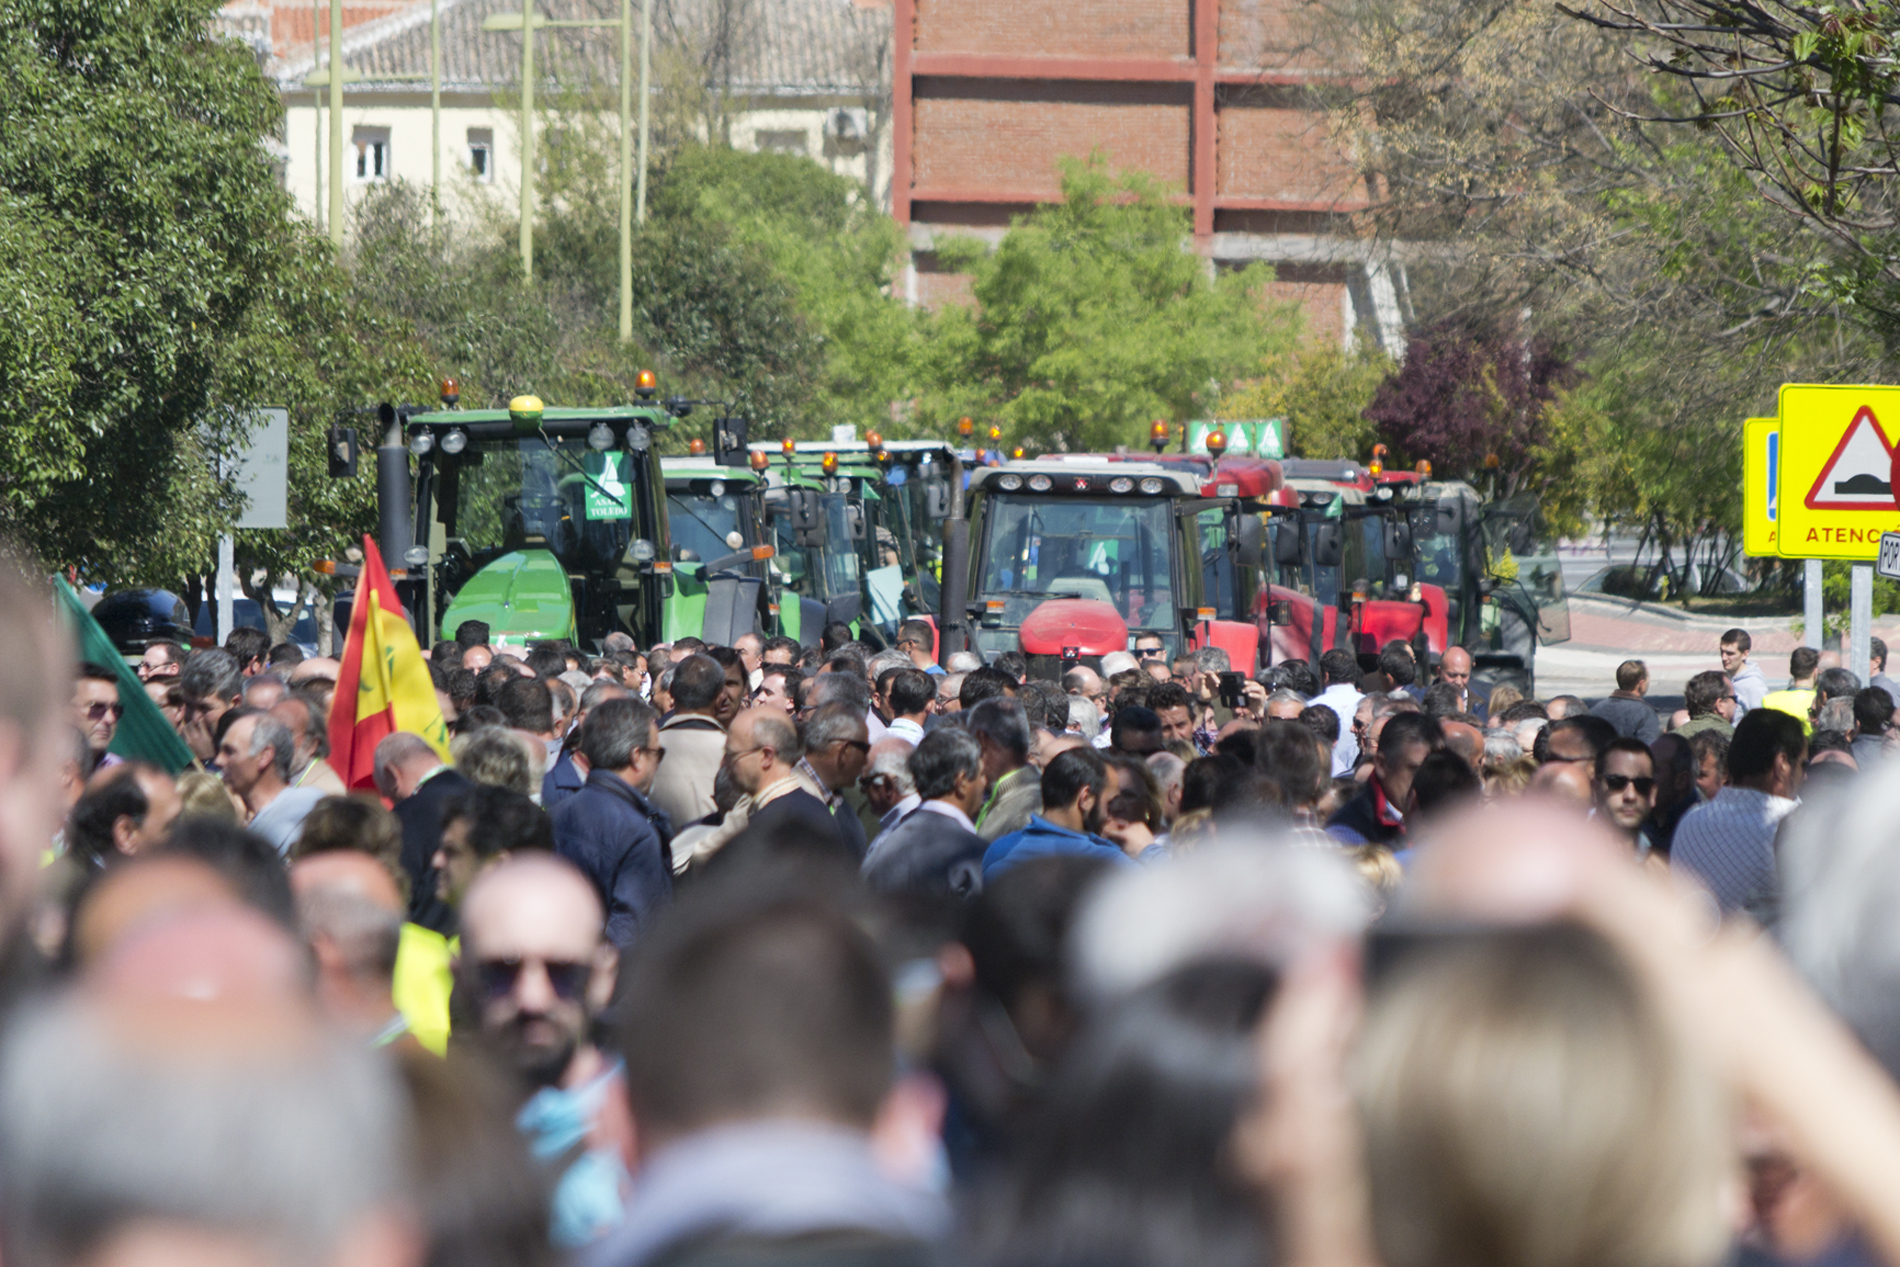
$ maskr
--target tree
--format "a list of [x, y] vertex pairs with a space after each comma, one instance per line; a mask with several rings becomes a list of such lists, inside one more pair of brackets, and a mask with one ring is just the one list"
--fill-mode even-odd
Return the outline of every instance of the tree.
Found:
[[[1710, 132], [1646, 120], [1671, 112], [1673, 91], [1631, 57], [1631, 39], [1532, 0], [1313, 0], [1309, 36], [1325, 61], [1353, 68], [1356, 90], [1330, 87], [1335, 123], [1370, 166], [1377, 198], [1366, 219], [1373, 247], [1401, 265], [1407, 304], [1421, 333], [1443, 325], [1481, 331], [1515, 322], [1527, 339], [1569, 349], [1576, 372], [1543, 403], [1521, 467], [1554, 520], [1577, 532], [1590, 520], [1732, 559], [1740, 510], [1739, 423], [1772, 410], [1778, 381], [1879, 381], [1889, 375], [1879, 328], [1839, 279], [1843, 256], [1820, 230], [1770, 205]], [[1477, 357], [1462, 388], [1466, 401], [1487, 400], [1490, 357]]]
[[1393, 367], [1392, 359], [1362, 344], [1348, 351], [1331, 342], [1305, 345], [1270, 359], [1259, 380], [1223, 397], [1217, 416], [1231, 420], [1284, 418], [1286, 452], [1297, 457], [1365, 459], [1377, 437], [1376, 426], [1364, 413]]
[[902, 234], [893, 220], [879, 212], [863, 187], [805, 158], [773, 154], [747, 154], [715, 146], [682, 150], [655, 184], [654, 216], [673, 225], [720, 225], [738, 242], [762, 252], [794, 294], [812, 335], [812, 351], [820, 361], [812, 398], [800, 416], [784, 420], [805, 434], [826, 433], [834, 422], [890, 430], [890, 403], [907, 395], [918, 326], [913, 314], [893, 293], [901, 258]]
[[1472, 479], [1494, 470], [1507, 496], [1542, 482], [1529, 460], [1544, 440], [1544, 409], [1574, 376], [1574, 366], [1561, 349], [1512, 325], [1444, 321], [1412, 337], [1403, 365], [1384, 383], [1365, 413], [1403, 461], [1428, 458], [1442, 478]]
[[1891, 52], [1900, 33], [1900, 16], [1886, 5], [1798, 5], [1775, 0], [1594, 0], [1561, 10], [1598, 28], [1626, 37], [1626, 50], [1657, 79], [1654, 103], [1636, 116], [1695, 128], [1716, 140], [1766, 203], [1823, 241], [1835, 258], [1815, 289], [1851, 298], [1856, 316], [1871, 323], [1889, 343], [1900, 337], [1900, 224], [1894, 182], [1900, 175], [1900, 81]]
[[230, 440], [224, 407], [251, 403], [227, 395], [238, 356], [230, 335], [275, 301], [277, 278], [296, 235], [262, 143], [276, 127], [280, 103], [247, 49], [210, 34], [211, 0], [0, 0], [0, 217], [0, 386], [17, 412], [0, 449], [0, 526], [47, 557], [98, 574], [152, 578], [177, 574], [204, 557], [233, 506], [211, 466], [214, 449]]
[[1185, 247], [1187, 212], [1170, 202], [1162, 185], [1138, 171], [1112, 174], [1099, 156], [1063, 162], [1062, 199], [1016, 220], [993, 252], [975, 239], [952, 239], [937, 248], [946, 269], [973, 274], [973, 305], [947, 305], [929, 324], [920, 363], [916, 424], [940, 434], [960, 414], [994, 420], [1010, 443], [1051, 450], [1088, 450], [1137, 441], [1152, 417], [1180, 420], [1211, 414], [1230, 385], [1257, 375], [1270, 355], [1292, 349], [1300, 322], [1295, 308], [1268, 299], [1271, 270], [1262, 265], [1215, 273]]

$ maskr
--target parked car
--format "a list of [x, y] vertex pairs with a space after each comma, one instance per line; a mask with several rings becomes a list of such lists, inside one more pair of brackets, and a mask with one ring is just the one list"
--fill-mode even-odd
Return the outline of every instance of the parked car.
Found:
[[136, 588], [106, 594], [91, 608], [91, 614], [121, 653], [130, 657], [140, 657], [152, 642], [171, 641], [189, 647], [193, 633], [187, 606], [180, 596], [168, 590], [152, 588]]
[[1659, 602], [1680, 599], [1686, 593], [1738, 594], [1748, 592], [1752, 587], [1742, 574], [1731, 568], [1724, 568], [1715, 576], [1713, 588], [1705, 591], [1700, 584], [1704, 569], [1699, 565], [1690, 567], [1652, 563], [1613, 564], [1598, 571], [1571, 592], [1583, 594], [1598, 594], [1634, 600]]
[[[233, 602], [233, 627], [247, 627], [263, 630], [267, 629], [261, 609], [256, 601], [244, 596], [235, 596]], [[316, 655], [318, 632], [314, 615], [306, 610], [292, 628], [289, 639], [308, 655]], [[195, 631], [197, 637], [215, 639], [217, 630], [217, 616], [215, 602], [208, 599], [200, 605]]]

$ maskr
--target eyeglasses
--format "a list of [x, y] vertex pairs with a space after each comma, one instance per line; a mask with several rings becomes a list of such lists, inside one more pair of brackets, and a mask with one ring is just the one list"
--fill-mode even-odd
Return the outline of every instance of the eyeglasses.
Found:
[[516, 991], [523, 970], [531, 963], [539, 964], [556, 996], [565, 1002], [578, 1002], [582, 997], [591, 973], [591, 965], [583, 962], [514, 957], [481, 960], [477, 965], [477, 972], [484, 997], [492, 1002], [509, 997]]
[[744, 757], [764, 750], [771, 745], [759, 745], [735, 751], [727, 751], [724, 755], [723, 760], [728, 765], [734, 765]]
[[664, 747], [653, 746], [651, 747], [643, 747], [636, 749], [636, 752], [653, 754], [656, 766], [664, 761], [668, 751]]
[[125, 710], [123, 703], [92, 702], [87, 709], [87, 716], [90, 721], [97, 721], [103, 719], [109, 711], [114, 718], [122, 717]]
[[1633, 785], [1639, 796], [1649, 796], [1656, 786], [1656, 780], [1652, 777], [1640, 777], [1615, 774], [1607, 774], [1600, 777], [1604, 786], [1610, 793], [1619, 793]]
[[845, 738], [840, 738], [832, 742], [856, 748], [868, 755], [871, 745], [868, 741], [862, 741]]

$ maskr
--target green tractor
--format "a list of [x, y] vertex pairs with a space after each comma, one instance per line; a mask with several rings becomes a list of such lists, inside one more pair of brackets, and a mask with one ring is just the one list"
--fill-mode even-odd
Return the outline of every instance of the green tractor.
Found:
[[773, 572], [773, 532], [767, 518], [767, 480], [758, 472], [744, 465], [728, 465], [701, 453], [662, 458], [675, 597], [666, 605], [664, 636], [668, 642], [689, 634], [727, 645], [744, 632], [781, 633], [779, 610], [780, 578]]
[[[596, 647], [609, 632], [626, 632], [641, 646], [659, 641], [688, 600], [675, 587], [670, 551], [666, 495], [653, 442], [674, 420], [665, 408], [650, 401], [655, 386], [650, 372], [641, 373], [639, 405], [595, 408], [545, 408], [535, 396], [516, 397], [507, 410], [459, 410], [452, 381], [444, 384], [444, 411], [382, 406], [377, 459], [380, 547], [422, 642], [451, 638], [464, 620], [485, 621], [495, 644], [520, 645], [543, 639], [565, 639], [583, 647]], [[332, 475], [355, 473], [356, 433], [335, 427], [329, 436]]]
[[942, 548], [940, 524], [951, 516], [955, 488], [962, 483], [961, 464], [951, 447], [932, 441], [884, 441], [873, 432], [861, 441], [755, 443], [750, 448], [753, 466], [764, 471], [767, 508], [775, 528], [777, 555], [773, 564], [786, 589], [779, 602], [781, 631], [809, 645], [816, 643], [825, 624], [836, 621], [851, 625], [854, 635], [872, 646], [892, 646], [900, 622], [915, 617], [936, 619]]

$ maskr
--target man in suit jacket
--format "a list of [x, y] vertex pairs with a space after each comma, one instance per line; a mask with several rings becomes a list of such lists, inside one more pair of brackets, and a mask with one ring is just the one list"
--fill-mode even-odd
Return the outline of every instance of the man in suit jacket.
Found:
[[722, 866], [787, 852], [806, 852], [855, 864], [859, 857], [842, 836], [838, 820], [808, 788], [798, 769], [801, 748], [793, 720], [776, 706], [764, 706], [743, 711], [735, 717], [725, 740], [724, 759], [734, 784], [750, 798], [748, 824], [713, 856], [710, 864]]
[[805, 754], [800, 767], [825, 794], [826, 809], [833, 815], [842, 838], [860, 862], [869, 846], [858, 813], [842, 793], [855, 786], [867, 765], [871, 746], [864, 717], [848, 704], [829, 704], [815, 711], [805, 723]]
[[671, 824], [646, 796], [665, 755], [657, 743], [656, 714], [647, 702], [631, 697], [605, 701], [592, 710], [581, 731], [581, 750], [591, 767], [582, 789], [562, 801], [551, 816], [556, 852], [569, 860], [592, 882], [605, 910], [605, 935], [624, 951], [672, 898]]
[[1032, 733], [1021, 701], [1000, 695], [983, 701], [965, 712], [966, 726], [979, 743], [988, 795], [976, 814], [975, 830], [989, 843], [1027, 827], [1031, 816], [1042, 810], [1039, 770], [1028, 762]]
[[725, 669], [709, 657], [694, 653], [674, 665], [671, 695], [675, 713], [660, 728], [659, 744], [667, 754], [652, 784], [651, 799], [679, 829], [712, 813], [715, 808], [713, 788], [726, 742], [725, 730], [715, 718], [715, 710], [726, 683]]
[[399, 731], [382, 739], [374, 753], [374, 779], [381, 794], [392, 802], [402, 830], [401, 862], [411, 881], [409, 921], [446, 936], [455, 933], [455, 913], [439, 897], [432, 861], [440, 844], [443, 809], [449, 799], [472, 788], [471, 782], [442, 762], [439, 755], [420, 735]]
[[882, 893], [908, 893], [922, 896], [972, 898], [981, 890], [981, 863], [988, 843], [977, 833], [970, 817], [984, 802], [983, 751], [974, 737], [960, 728], [946, 726], [927, 734], [911, 755], [907, 764], [922, 802], [918, 809], [880, 839], [878, 848], [867, 856], [861, 872], [871, 888]]

